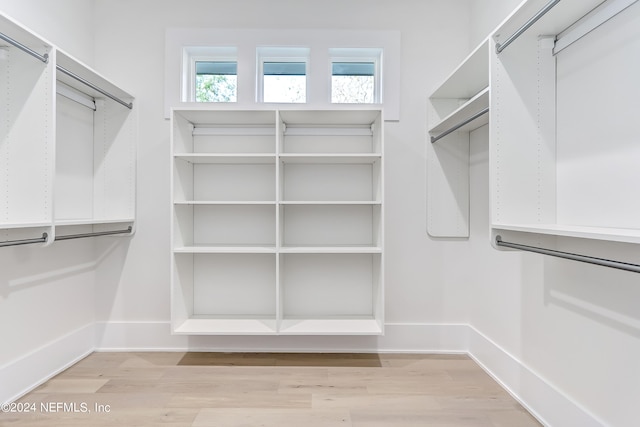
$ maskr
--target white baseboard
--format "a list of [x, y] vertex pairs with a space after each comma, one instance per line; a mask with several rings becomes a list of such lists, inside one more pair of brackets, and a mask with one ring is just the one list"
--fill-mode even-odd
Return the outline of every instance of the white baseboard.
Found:
[[469, 326], [469, 341], [468, 354], [508, 392], [545, 426], [572, 427], [601, 427], [605, 424], [543, 378], [494, 342], [473, 327]]
[[22, 396], [94, 351], [95, 335], [93, 324], [88, 324], [57, 339], [27, 354], [20, 358], [0, 367], [0, 402], [5, 403], [11, 402]]
[[468, 325], [404, 324], [385, 324], [385, 336], [196, 336], [170, 335], [170, 322], [97, 322], [96, 327], [96, 350], [101, 351], [239, 351], [262, 352], [271, 351], [288, 352], [292, 351], [309, 352], [363, 352], [466, 353], [468, 345]]

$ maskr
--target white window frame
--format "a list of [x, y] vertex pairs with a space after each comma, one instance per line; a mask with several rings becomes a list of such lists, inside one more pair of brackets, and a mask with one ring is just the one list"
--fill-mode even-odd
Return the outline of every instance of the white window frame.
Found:
[[[198, 49], [212, 49], [211, 46], [234, 46], [236, 50], [238, 77], [237, 103], [233, 104], [239, 108], [259, 108], [264, 104], [257, 101], [259, 68], [256, 53], [260, 47], [271, 46], [309, 47], [309, 56], [307, 68], [307, 102], [303, 104], [290, 104], [319, 109], [368, 105], [384, 108], [386, 121], [396, 121], [400, 119], [401, 37], [400, 31], [287, 29], [281, 30], [226, 30], [199, 28], [170, 28], [166, 30], [165, 49], [165, 117], [169, 118], [172, 107], [197, 107], [200, 103], [190, 103], [182, 96], [185, 87], [184, 76], [190, 73], [188, 55]], [[379, 49], [383, 52], [380, 61], [380, 83], [381, 93], [380, 104], [331, 104], [331, 49], [349, 49], [355, 46], [362, 49]], [[210, 56], [199, 53], [195, 53], [200, 56]]]

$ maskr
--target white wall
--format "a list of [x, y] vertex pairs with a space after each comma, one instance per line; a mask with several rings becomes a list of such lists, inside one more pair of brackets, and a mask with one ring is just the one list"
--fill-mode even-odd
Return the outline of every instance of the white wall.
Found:
[[[401, 121], [386, 126], [387, 207], [386, 238], [387, 261], [386, 288], [386, 316], [389, 323], [428, 325], [446, 323], [464, 323], [466, 319], [466, 282], [460, 269], [450, 270], [444, 261], [449, 253], [457, 252], [458, 245], [431, 241], [426, 235], [425, 204], [425, 140], [426, 95], [468, 51], [468, 1], [420, 0], [387, 1], [383, 0], [334, 0], [311, 2], [246, 0], [234, 2], [147, 0], [128, 1], [96, 0], [96, 69], [130, 89], [138, 97], [139, 133], [139, 222], [136, 236], [132, 241], [119, 284], [99, 287], [98, 319], [105, 322], [102, 345], [109, 347], [125, 342], [134, 343], [137, 332], [147, 328], [161, 334], [155, 341], [147, 340], [153, 347], [198, 346], [208, 348], [258, 346], [277, 348], [302, 345], [318, 348], [329, 348], [347, 341], [326, 339], [270, 339], [203, 337], [190, 339], [169, 336], [169, 144], [169, 127], [163, 116], [164, 58], [165, 28], [172, 27], [249, 28], [287, 28], [401, 30], [402, 44]], [[348, 340], [352, 348], [376, 349], [378, 344], [374, 338]]]
[[9, 16], [86, 64], [93, 65], [94, 41], [93, 36], [94, 10], [94, 0], [0, 0], [0, 11]]
[[[0, 248], [0, 402], [5, 402], [92, 349], [94, 345], [94, 275], [96, 256], [93, 242], [87, 239], [64, 242], [58, 242], [47, 248], [29, 246]], [[14, 1], [0, 0], [0, 11], [27, 26], [64, 49], [88, 62], [93, 60], [93, 3], [82, 0], [69, 0], [53, 2], [47, 1]]]
[[[481, 335], [521, 363], [520, 371], [514, 375], [512, 385], [535, 408], [542, 398], [523, 378], [531, 373], [545, 381], [604, 425], [619, 426], [634, 426], [638, 424], [637, 405], [640, 398], [640, 275], [621, 271], [533, 254], [495, 251], [489, 247], [489, 230], [488, 125], [472, 133], [471, 188], [471, 236], [468, 243], [474, 253], [468, 268], [474, 271], [476, 279], [471, 289], [470, 324]], [[480, 42], [519, 2], [512, 0], [476, 1], [473, 5], [472, 45]], [[573, 423], [549, 405], [543, 414], [552, 425], [594, 425]], [[501, 370], [495, 358], [472, 344], [471, 351], [488, 366]], [[608, 257], [615, 259], [617, 253], [638, 254], [638, 248], [610, 245]]]

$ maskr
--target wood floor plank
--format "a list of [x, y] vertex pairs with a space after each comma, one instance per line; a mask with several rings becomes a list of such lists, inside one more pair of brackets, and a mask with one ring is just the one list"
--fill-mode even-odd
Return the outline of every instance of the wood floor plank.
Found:
[[336, 410], [318, 410], [278, 409], [237, 409], [233, 410], [215, 409], [202, 409], [191, 427], [209, 427], [213, 426], [238, 427], [258, 426], [263, 427], [352, 427], [349, 411], [340, 409]]
[[[465, 355], [252, 353], [94, 353], [45, 383], [18, 401], [32, 405], [36, 410], [28, 413], [0, 412], [0, 426], [94, 427], [113, 426], [157, 427], [249, 426], [308, 427], [344, 426], [365, 427], [432, 427], [532, 427], [540, 425], [535, 419], [472, 360]], [[87, 407], [91, 412], [70, 409]], [[70, 405], [63, 410], [55, 410], [65, 404]]]

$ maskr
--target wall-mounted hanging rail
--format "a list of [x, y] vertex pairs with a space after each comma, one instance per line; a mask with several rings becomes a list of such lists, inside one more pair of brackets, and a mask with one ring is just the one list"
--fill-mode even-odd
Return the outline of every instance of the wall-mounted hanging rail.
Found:
[[496, 45], [496, 52], [500, 53], [521, 35], [541, 18], [548, 12], [557, 4], [561, 1], [559, 0], [553, 0], [548, 3], [539, 11], [522, 26], [503, 42], [502, 44], [498, 43]]
[[46, 242], [48, 235], [48, 234], [43, 232], [42, 237], [38, 238], [18, 240], [0, 242], [0, 247], [4, 247], [22, 245], [33, 244], [38, 243], [42, 243]]
[[1, 39], [23, 51], [28, 54], [36, 58], [45, 63], [48, 63], [48, 59], [49, 57], [47, 53], [43, 54], [42, 55], [26, 46], [6, 35], [0, 32], [0, 39]]
[[55, 67], [61, 72], [76, 80], [93, 89], [126, 107], [132, 110], [133, 106], [132, 103], [128, 103], [113, 95], [83, 78], [70, 71], [59, 65]]
[[633, 272], [640, 273], [640, 265], [612, 260], [588, 256], [572, 253], [542, 248], [503, 241], [501, 236], [496, 236], [496, 245], [499, 246], [515, 249], [542, 254], [591, 264]]
[[436, 136], [431, 136], [431, 143], [433, 143], [455, 131], [460, 128], [473, 121], [485, 114], [489, 112], [489, 108], [487, 107], [465, 120], [455, 125], [447, 130]]
[[55, 241], [66, 240], [91, 237], [120, 234], [125, 234], [125, 233], [129, 234], [132, 232], [132, 228], [130, 225], [127, 229], [123, 230], [119, 230], [99, 232], [85, 233], [69, 235], [57, 236], [55, 237]]

